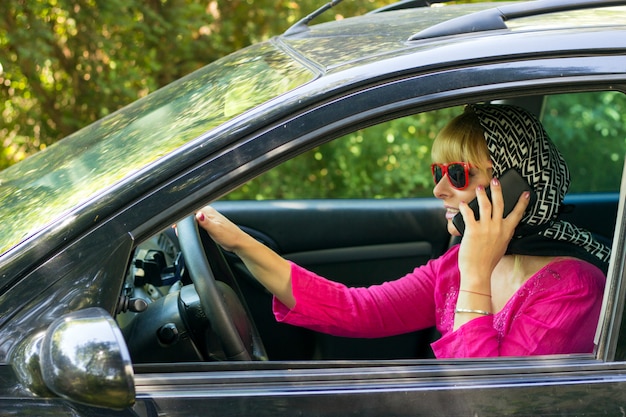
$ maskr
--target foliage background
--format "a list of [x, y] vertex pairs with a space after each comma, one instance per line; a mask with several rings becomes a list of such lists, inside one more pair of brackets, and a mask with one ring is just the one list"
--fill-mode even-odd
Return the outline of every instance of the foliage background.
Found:
[[[326, 0], [0, 0], [0, 143], [0, 170], [19, 161], [77, 130], [135, 100], [237, 49], [281, 33], [298, 20], [324, 4]], [[405, 195], [429, 195], [430, 189], [427, 152], [434, 133], [449, 116], [424, 120], [405, 120], [383, 127], [374, 135], [383, 139], [373, 144], [362, 140], [361, 131], [344, 140], [310, 152], [302, 162], [294, 163], [243, 188], [232, 197], [245, 198], [288, 197], [302, 194], [323, 197], [397, 197]], [[570, 141], [605, 139], [605, 155], [576, 154], [577, 147], [568, 147], [570, 165], [579, 166], [576, 159], [597, 158], [600, 167], [608, 157], [613, 159], [619, 174], [623, 160], [624, 140], [611, 142], [609, 138], [622, 135], [626, 119], [624, 98], [607, 97], [611, 104], [601, 108], [603, 115], [591, 114], [586, 108], [570, 108], [567, 102], [555, 103], [550, 111], [556, 112], [563, 126], [550, 126], [555, 130], [576, 122], [576, 128], [563, 138], [566, 144]], [[317, 18], [314, 23], [358, 15], [389, 4], [394, 0], [346, 0]], [[580, 174], [585, 183], [577, 183], [583, 189], [605, 190], [608, 186], [601, 181], [609, 176], [600, 171]], [[417, 143], [411, 141], [415, 136], [424, 139]]]
[[[0, 139], [3, 148], [0, 157], [0, 169], [18, 161], [123, 106], [235, 50], [279, 34], [300, 19], [325, 4], [326, 0], [26, 0], [0, 0]], [[358, 15], [389, 4], [394, 0], [346, 0], [315, 19], [315, 23]]]
[[[14, 163], [146, 94], [235, 50], [281, 33], [298, 20], [324, 3], [319, 0], [230, 0], [226, 1], [208, 0], [1, 0], [0, 5], [0, 111], [2, 115], [0, 169]], [[363, 13], [390, 2], [366, 0], [344, 2], [318, 19], [320, 21]]]
[[[249, 182], [239, 189], [228, 194], [227, 199], [258, 199], [347, 198], [387, 198], [432, 197], [433, 182], [430, 172], [430, 152], [433, 139], [449, 120], [463, 111], [461, 106], [409, 116], [366, 128], [320, 146], [289, 161]], [[589, 192], [619, 192], [626, 150], [626, 96], [617, 90], [584, 93], [552, 95], [544, 100], [543, 125], [568, 163], [571, 176], [570, 193]]]

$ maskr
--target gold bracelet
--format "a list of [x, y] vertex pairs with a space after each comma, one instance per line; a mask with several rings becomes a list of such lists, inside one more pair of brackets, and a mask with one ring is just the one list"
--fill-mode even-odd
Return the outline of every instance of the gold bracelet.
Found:
[[456, 308], [455, 311], [455, 313], [470, 313], [483, 315], [488, 316], [488, 315], [492, 315], [493, 313], [486, 311], [482, 310], [468, 309], [460, 308]]
[[491, 297], [491, 294], [489, 294], [478, 292], [468, 290], [460, 289], [459, 290], [460, 292], [464, 292], [474, 294], [483, 296], [492, 298]]

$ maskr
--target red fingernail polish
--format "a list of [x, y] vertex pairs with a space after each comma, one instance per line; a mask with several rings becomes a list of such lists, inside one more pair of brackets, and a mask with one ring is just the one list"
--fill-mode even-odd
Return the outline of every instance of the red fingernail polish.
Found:
[[205, 219], [204, 213], [200, 212], [198, 216], [198, 220], [200, 221], [204, 221]]

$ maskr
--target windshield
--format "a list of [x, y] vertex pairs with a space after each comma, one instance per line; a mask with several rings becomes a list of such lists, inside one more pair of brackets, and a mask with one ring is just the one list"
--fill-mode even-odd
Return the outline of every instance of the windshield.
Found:
[[315, 75], [267, 42], [240, 51], [215, 62], [139, 100], [117, 112], [81, 130], [23, 161], [0, 172], [0, 254], [33, 235], [73, 208], [86, 202], [121, 180], [186, 143], [240, 114], [311, 80]]

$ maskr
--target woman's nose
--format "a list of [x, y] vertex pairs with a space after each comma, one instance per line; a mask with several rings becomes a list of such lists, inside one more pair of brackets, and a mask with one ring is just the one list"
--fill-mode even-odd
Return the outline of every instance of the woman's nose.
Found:
[[436, 198], [440, 198], [441, 199], [446, 197], [449, 195], [449, 191], [451, 187], [451, 185], [447, 174], [445, 174], [438, 183], [436, 183], [433, 189], [433, 193]]

